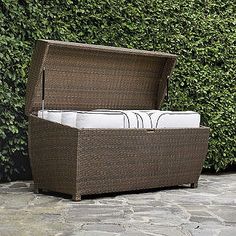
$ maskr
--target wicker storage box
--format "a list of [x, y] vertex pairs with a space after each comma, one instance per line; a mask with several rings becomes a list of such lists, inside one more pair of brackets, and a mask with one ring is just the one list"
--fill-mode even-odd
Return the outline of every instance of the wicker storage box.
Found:
[[42, 75], [44, 70], [45, 78], [45, 109], [79, 110], [106, 109], [158, 109], [164, 97], [167, 81], [175, 64], [176, 56], [171, 54], [82, 44], [45, 40], [39, 40], [36, 45], [31, 64], [27, 88], [26, 111], [29, 117], [29, 150], [33, 176], [36, 191], [42, 189], [64, 193], [71, 194], [74, 200], [80, 200], [82, 195], [124, 191], [189, 184], [196, 188], [208, 147], [209, 127], [179, 129], [78, 129], [56, 123], [37, 117], [37, 111], [41, 109]]

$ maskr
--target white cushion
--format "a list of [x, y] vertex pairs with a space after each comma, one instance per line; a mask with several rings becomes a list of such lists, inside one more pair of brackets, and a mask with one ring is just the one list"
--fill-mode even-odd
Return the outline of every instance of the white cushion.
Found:
[[198, 128], [200, 125], [200, 116], [197, 112], [187, 111], [171, 111], [149, 110], [107, 110], [97, 109], [99, 110], [87, 111], [72, 111], [50, 110], [38, 111], [38, 116], [44, 119], [59, 123], [73, 127], [82, 128]]
[[76, 127], [77, 113], [76, 111], [62, 111], [61, 123], [64, 125], [67, 125], [72, 127]]
[[152, 124], [153, 128], [198, 128], [200, 125], [200, 116], [201, 115], [196, 112], [188, 111], [153, 111], [149, 113], [150, 118], [151, 116]]
[[106, 111], [99, 110], [95, 111], [90, 111], [86, 112], [78, 111], [77, 114], [77, 118], [76, 127], [79, 128], [137, 128], [137, 119], [134, 113], [133, 113], [129, 111]]
[[62, 111], [58, 110], [48, 110], [47, 115], [47, 120], [59, 123], [61, 123], [62, 113]]
[[38, 117], [45, 119], [47, 119], [47, 117], [48, 111], [46, 110], [41, 111], [43, 110], [39, 110], [38, 113]]
[[38, 111], [38, 117], [48, 120], [52, 121], [53, 122], [61, 123], [62, 113], [62, 111], [60, 110], [43, 110]]

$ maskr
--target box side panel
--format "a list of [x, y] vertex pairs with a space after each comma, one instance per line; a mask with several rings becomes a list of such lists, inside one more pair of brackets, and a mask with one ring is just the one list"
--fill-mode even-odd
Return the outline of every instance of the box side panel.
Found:
[[150, 131], [144, 130], [79, 130], [78, 139], [78, 177], [77, 182], [78, 191], [82, 194], [92, 194], [133, 190], [138, 189], [144, 189], [160, 187], [173, 186], [188, 183], [196, 183], [201, 172], [208, 148], [208, 144], [209, 128], [198, 128], [196, 129], [158, 129]]
[[40, 188], [52, 191], [60, 192], [68, 194], [74, 194], [76, 187], [76, 171], [77, 143], [78, 134], [77, 129], [75, 129], [35, 117], [31, 115], [29, 118], [29, 151], [33, 177], [36, 188]]
[[[48, 50], [48, 43], [40, 41], [37, 41], [35, 49], [32, 56], [31, 63], [29, 71], [29, 78], [27, 83], [26, 94], [26, 99], [25, 112], [28, 116], [31, 113], [34, 106], [35, 94], [37, 92], [41, 94], [42, 92], [41, 84], [42, 70], [44, 65]], [[36, 87], [41, 90], [37, 91]]]

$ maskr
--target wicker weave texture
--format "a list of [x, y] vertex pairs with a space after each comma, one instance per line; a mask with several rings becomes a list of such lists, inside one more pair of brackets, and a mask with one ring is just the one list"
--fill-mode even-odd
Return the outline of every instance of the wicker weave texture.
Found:
[[96, 194], [101, 193], [153, 188], [178, 185], [186, 183], [197, 183], [207, 151], [207, 147], [209, 132], [209, 128], [185, 129], [157, 129], [153, 130], [137, 129], [109, 129], [105, 130], [97, 129], [76, 129], [47, 121], [31, 116], [30, 121], [30, 149], [32, 166], [35, 184], [40, 188], [76, 195]]
[[154, 109], [159, 107], [164, 96], [166, 85], [166, 81], [170, 75], [175, 64], [176, 59], [176, 55], [129, 49], [124, 49], [80, 44], [60, 43], [56, 41], [38, 41], [35, 51], [32, 58], [32, 63], [30, 68], [29, 81], [27, 88], [26, 110], [27, 114], [37, 111], [41, 108], [41, 80], [43, 67], [45, 70], [46, 79], [45, 86], [45, 108], [50, 109], [63, 109], [88, 110], [100, 108], [117, 109]]

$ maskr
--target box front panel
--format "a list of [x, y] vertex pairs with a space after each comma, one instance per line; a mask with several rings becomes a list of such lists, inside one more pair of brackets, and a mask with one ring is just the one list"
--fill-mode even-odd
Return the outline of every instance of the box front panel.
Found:
[[78, 139], [78, 177], [77, 181], [78, 191], [82, 194], [93, 194], [107, 192], [114, 192], [170, 186], [188, 183], [192, 183], [198, 180], [207, 151], [209, 130], [208, 128], [199, 128], [195, 129], [158, 129], [149, 131], [143, 130], [79, 130]]

